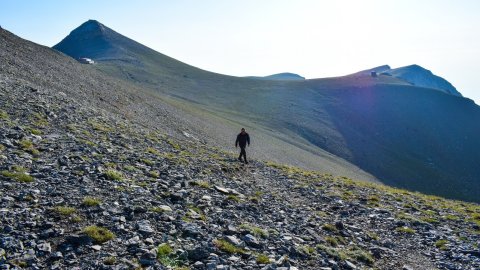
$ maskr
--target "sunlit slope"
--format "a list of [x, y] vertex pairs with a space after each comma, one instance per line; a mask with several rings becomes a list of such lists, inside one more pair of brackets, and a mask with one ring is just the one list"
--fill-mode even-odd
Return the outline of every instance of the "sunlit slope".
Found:
[[[75, 32], [54, 47], [74, 57], [91, 57], [100, 64], [93, 66], [111, 75], [128, 80], [142, 87], [152, 89], [159, 93], [170, 96], [183, 106], [205, 110], [227, 121], [251, 127], [262, 131], [261, 139], [268, 140], [269, 136], [274, 137], [285, 144], [275, 144], [276, 150], [285, 146], [300, 148], [313, 154], [329, 152], [352, 163], [386, 183], [406, 188], [458, 199], [479, 201], [480, 183], [480, 167], [476, 163], [480, 158], [480, 144], [476, 138], [480, 137], [480, 109], [470, 100], [431, 89], [414, 86], [402, 79], [380, 74], [373, 78], [367, 71], [343, 77], [300, 81], [271, 81], [252, 78], [241, 78], [222, 75], [195, 68], [152, 50], [109, 29], [95, 21], [90, 22], [93, 33], [83, 31]], [[290, 155], [287, 150], [276, 155]], [[74, 40], [85, 40], [81, 44]]]

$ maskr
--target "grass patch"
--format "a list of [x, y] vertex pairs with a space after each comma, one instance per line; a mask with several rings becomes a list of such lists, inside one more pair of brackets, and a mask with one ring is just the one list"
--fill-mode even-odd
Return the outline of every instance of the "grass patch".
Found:
[[143, 159], [140, 159], [141, 162], [149, 166], [153, 166], [155, 163], [154, 161], [147, 159], [141, 158]]
[[267, 238], [269, 235], [267, 231], [259, 227], [246, 223], [239, 225], [240, 230], [241, 229], [242, 229], [246, 230], [253, 235], [259, 237]]
[[0, 110], [0, 120], [8, 120], [9, 118], [9, 116], [7, 112], [3, 110]]
[[38, 136], [43, 134], [42, 131], [34, 128], [27, 128], [27, 132], [28, 130], [31, 134], [36, 135]]
[[148, 153], [153, 154], [158, 156], [159, 154], [160, 156], [160, 152], [156, 149], [151, 147], [149, 147], [146, 149], [146, 153]]
[[137, 169], [133, 166], [131, 165], [127, 165], [123, 167], [125, 168], [124, 169], [129, 172], [135, 172], [136, 170]]
[[263, 254], [259, 254], [256, 258], [257, 265], [258, 264], [266, 264], [270, 263], [270, 259], [267, 255]]
[[53, 209], [55, 213], [56, 213], [63, 216], [69, 216], [75, 213], [76, 211], [77, 210], [73, 207], [63, 206], [58, 206]]
[[442, 239], [435, 242], [435, 247], [441, 250], [446, 250], [449, 248], [447, 247], [448, 241], [444, 239]]
[[38, 127], [44, 127], [48, 125], [48, 121], [46, 117], [43, 115], [39, 113], [34, 113], [32, 116], [32, 120], [34, 125]]
[[110, 180], [122, 181], [123, 179], [123, 174], [121, 172], [111, 169], [110, 169], [105, 172], [105, 177]]
[[106, 265], [115, 265], [117, 260], [116, 261], [116, 257], [112, 256], [108, 256], [110, 257], [106, 257], [103, 262]]
[[95, 131], [106, 132], [104, 133], [113, 131], [113, 129], [107, 125], [103, 123], [97, 121], [91, 120], [88, 121], [88, 122]]
[[413, 229], [408, 227], [399, 227], [395, 229], [395, 231], [406, 234], [413, 234], [417, 232]]
[[439, 223], [439, 220], [433, 217], [421, 217], [420, 220], [421, 220], [428, 223], [435, 224]]
[[241, 201], [239, 197], [236, 195], [230, 194], [225, 198], [228, 200], [236, 202], [240, 202]]
[[323, 229], [327, 231], [333, 232], [337, 232], [338, 231], [336, 227], [335, 226], [335, 225], [327, 223], [323, 225], [322, 228]]
[[148, 173], [148, 177], [149, 176], [152, 178], [159, 178], [160, 174], [158, 171], [149, 171]]
[[91, 207], [100, 205], [102, 201], [100, 199], [93, 197], [88, 196], [84, 198], [82, 203], [84, 206]]
[[220, 250], [227, 253], [232, 254], [244, 254], [245, 252], [246, 251], [242, 249], [237, 247], [225, 240], [217, 239], [215, 239], [214, 242], [215, 246]]
[[3, 170], [1, 173], [2, 176], [8, 178], [17, 182], [28, 183], [34, 182], [34, 178], [30, 175], [26, 173], [26, 169], [22, 167], [18, 166], [12, 166], [12, 171]]
[[458, 216], [450, 214], [449, 214], [445, 216], [445, 219], [452, 221], [456, 221], [460, 219]]
[[327, 236], [325, 239], [325, 240], [330, 246], [334, 247], [338, 246], [338, 242], [335, 237]]
[[354, 260], [358, 262], [363, 262], [369, 265], [371, 265], [374, 263], [374, 259], [372, 255], [368, 252], [361, 249], [357, 247], [353, 248], [352, 248], [346, 251], [346, 255]]
[[371, 239], [377, 241], [381, 238], [374, 232], [367, 232], [367, 236]]
[[191, 185], [196, 186], [207, 189], [211, 187], [209, 183], [210, 182], [204, 181], [193, 181], [191, 184]]
[[180, 267], [185, 263], [177, 257], [175, 257], [173, 253], [173, 249], [166, 243], [161, 243], [157, 248], [157, 259], [162, 265], [167, 267], [172, 268], [175, 270], [183, 269], [187, 269], [189, 268]]
[[343, 260], [347, 259], [347, 258], [346, 254], [334, 248], [319, 244], [319, 245], [316, 246], [317, 249], [322, 251], [328, 255], [329, 256], [338, 260]]
[[19, 146], [25, 151], [31, 153], [33, 155], [39, 155], [40, 152], [35, 148], [33, 142], [29, 141], [31, 140], [24, 139], [19, 142]]
[[94, 225], [87, 227], [83, 229], [83, 233], [84, 233], [94, 240], [95, 242], [100, 243], [104, 243], [115, 238], [115, 236], [112, 232], [105, 228]]

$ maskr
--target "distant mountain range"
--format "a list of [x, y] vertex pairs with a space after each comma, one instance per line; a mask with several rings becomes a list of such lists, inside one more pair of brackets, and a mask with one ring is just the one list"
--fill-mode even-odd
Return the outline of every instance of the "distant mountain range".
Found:
[[[112, 30], [96, 21], [90, 20], [74, 30], [53, 48], [74, 58], [85, 57], [93, 59], [98, 63], [90, 67], [166, 97], [179, 107], [203, 116], [206, 120], [220, 122], [234, 130], [243, 125], [251, 130], [255, 142], [256, 156], [327, 172], [367, 180], [378, 181], [395, 186], [453, 198], [479, 202], [480, 182], [480, 139], [480, 108], [470, 100], [464, 97], [446, 80], [417, 65], [393, 69], [388, 66], [378, 67], [342, 77], [306, 80], [299, 75], [287, 73], [272, 75], [265, 78], [251, 77], [241, 78], [209, 72], [186, 64], [155, 51]], [[219, 132], [216, 142], [225, 146], [230, 142]]]
[[262, 77], [254, 76], [249, 76], [249, 78], [253, 78], [269, 80], [305, 80], [305, 78], [297, 74], [285, 72], [286, 73], [280, 73], [266, 76]]

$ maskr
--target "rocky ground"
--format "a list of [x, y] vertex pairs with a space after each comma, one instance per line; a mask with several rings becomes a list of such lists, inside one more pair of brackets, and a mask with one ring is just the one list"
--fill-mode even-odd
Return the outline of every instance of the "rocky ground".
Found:
[[98, 107], [89, 107], [64, 93], [28, 84], [24, 81], [1, 75], [0, 84], [0, 269], [301, 269], [480, 269], [480, 207], [476, 204], [463, 203], [333, 176], [255, 160], [247, 165], [240, 164], [233, 155], [205, 145], [193, 138], [181, 140], [164, 135], [161, 122], [158, 129], [145, 128]]

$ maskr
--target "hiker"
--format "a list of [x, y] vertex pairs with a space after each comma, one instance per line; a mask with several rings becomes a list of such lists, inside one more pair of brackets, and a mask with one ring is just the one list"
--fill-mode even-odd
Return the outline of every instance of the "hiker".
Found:
[[246, 156], [246, 152], [245, 149], [248, 143], [248, 147], [250, 144], [250, 138], [248, 133], [246, 133], [245, 128], [242, 128], [240, 133], [238, 134], [236, 140], [235, 145], [236, 149], [239, 145], [241, 149], [241, 150], [239, 158], [238, 157], [239, 161], [242, 161], [242, 155], [244, 158], [245, 164], [249, 164], [248, 163]]

